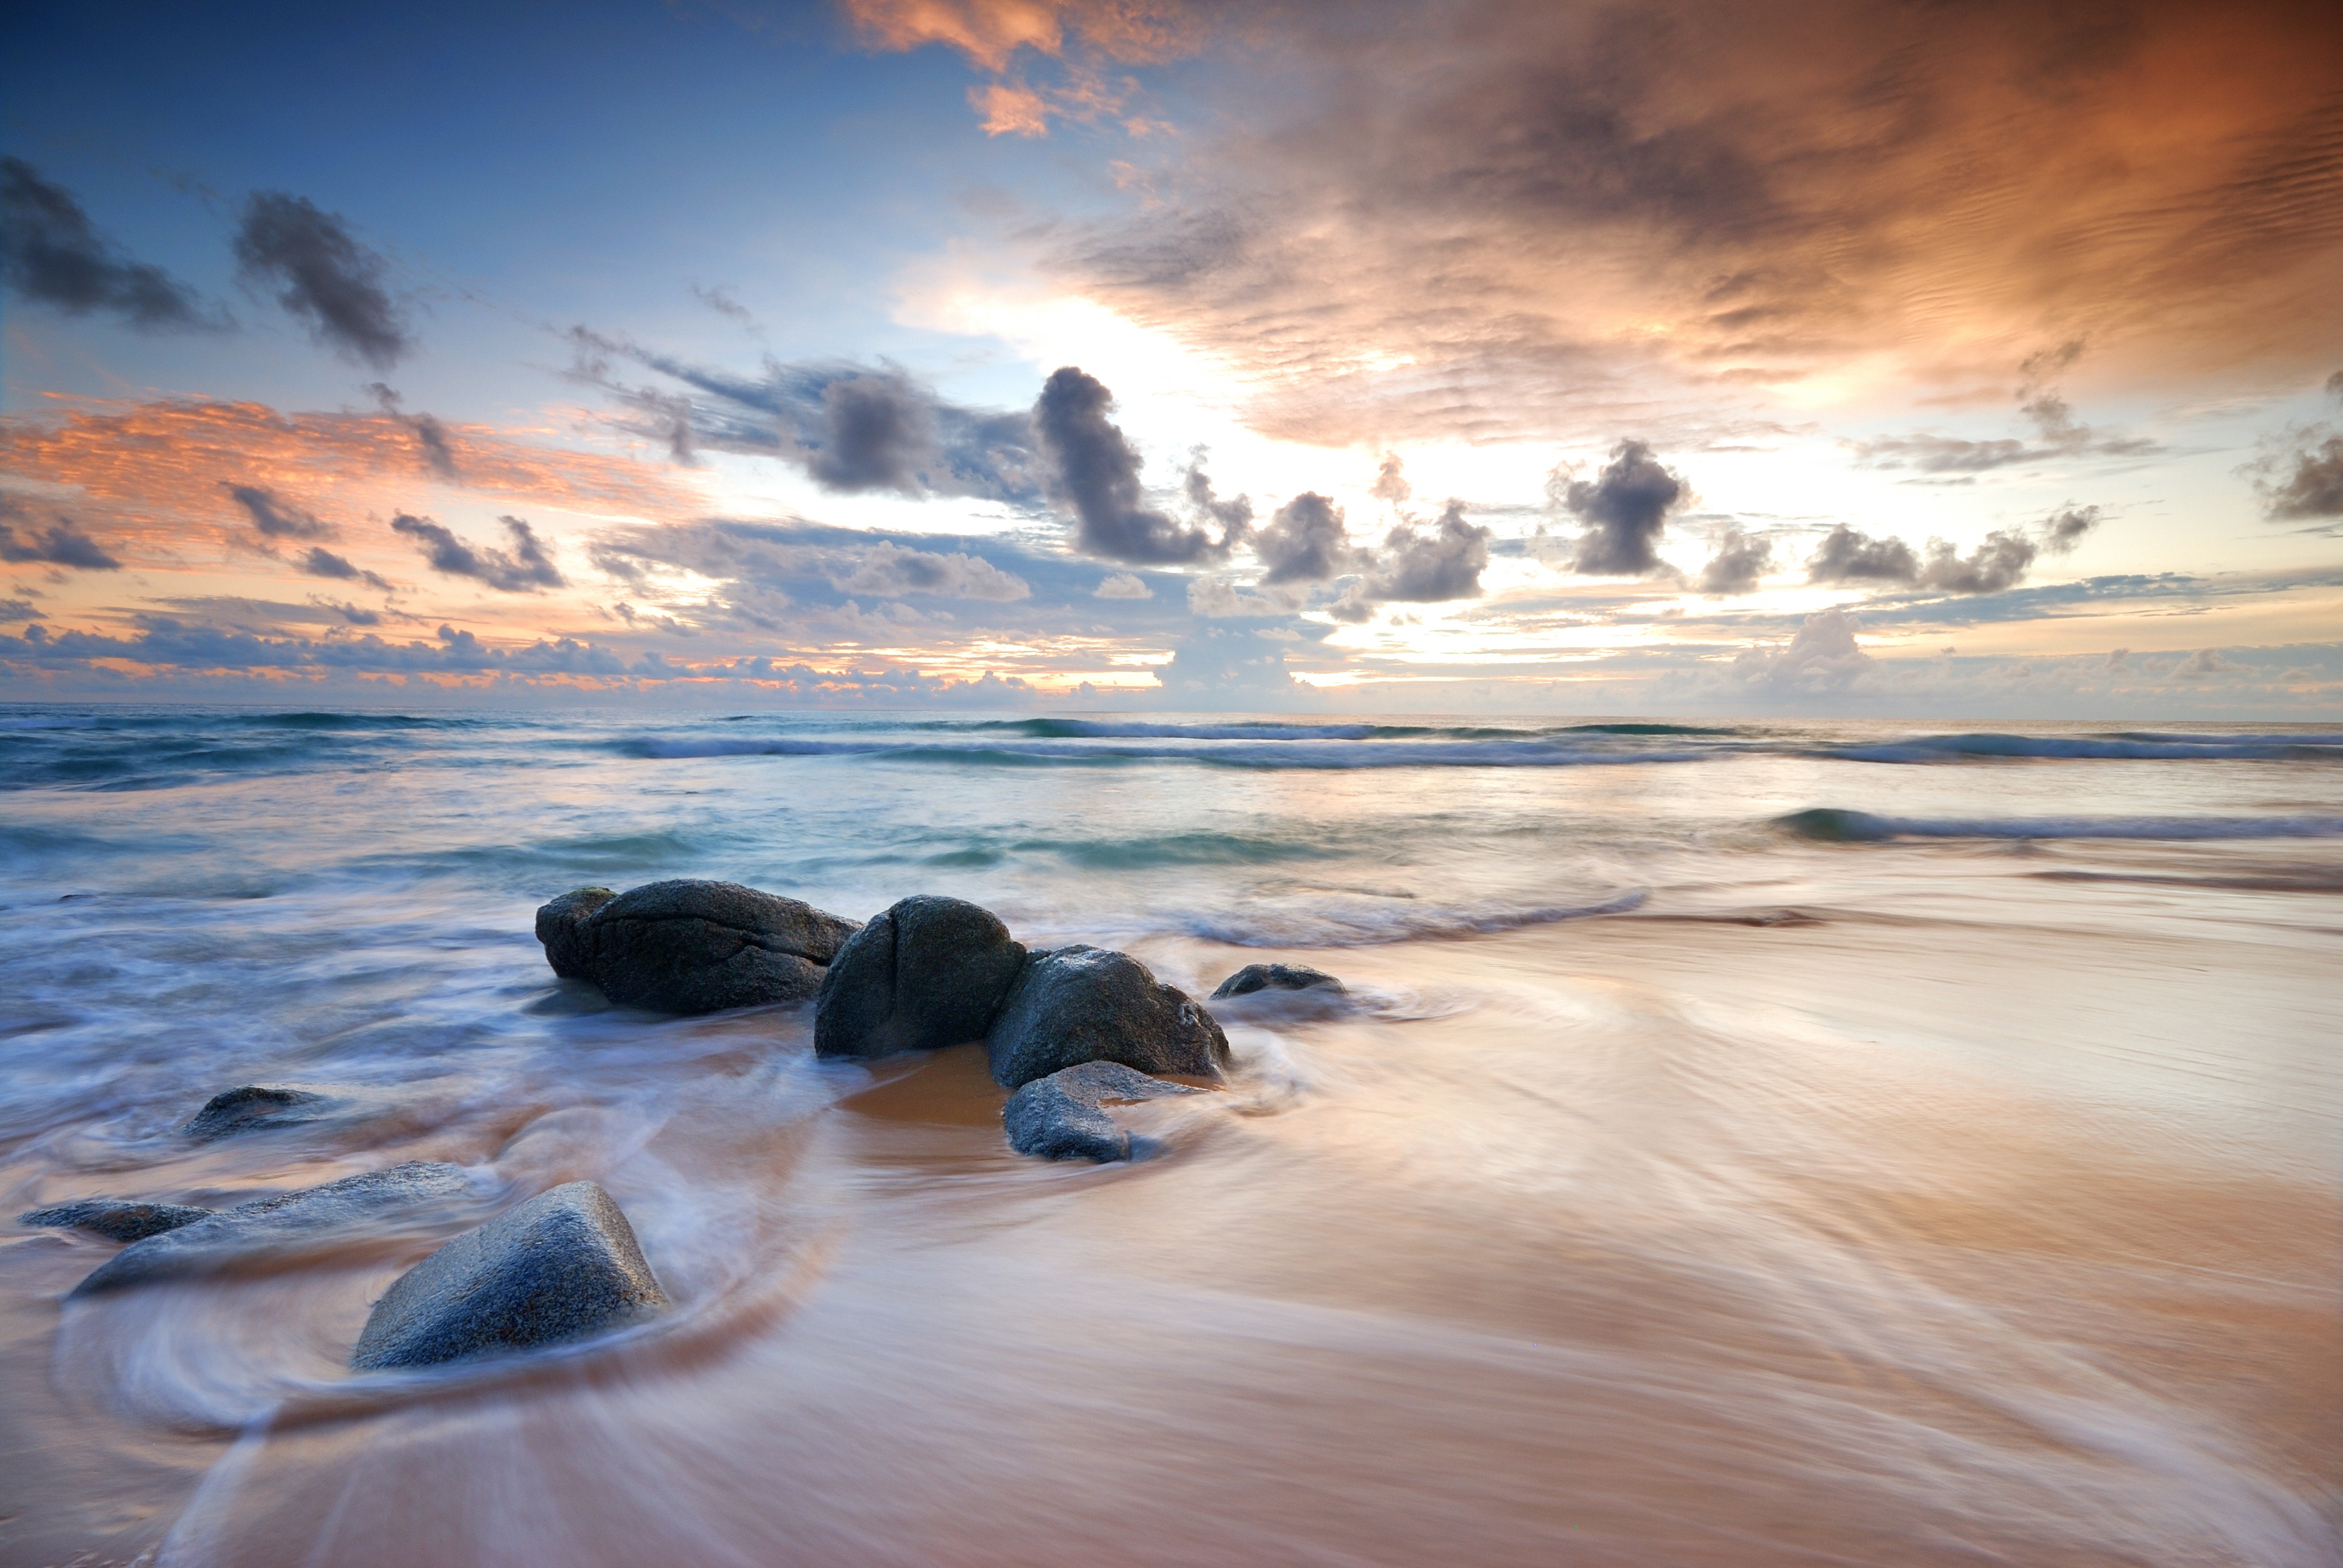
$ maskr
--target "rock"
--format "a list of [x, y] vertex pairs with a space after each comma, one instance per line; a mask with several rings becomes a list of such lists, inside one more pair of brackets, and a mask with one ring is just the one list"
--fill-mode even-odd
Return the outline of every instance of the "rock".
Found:
[[437, 1222], [457, 1201], [472, 1196], [471, 1183], [461, 1167], [437, 1162], [412, 1161], [318, 1186], [205, 1214], [202, 1218], [134, 1242], [83, 1280], [71, 1294], [85, 1296], [174, 1277], [217, 1271], [282, 1259], [288, 1252], [327, 1242], [333, 1233], [364, 1227], [368, 1238], [382, 1234], [394, 1215], [401, 1224]]
[[210, 1218], [216, 1211], [202, 1207], [115, 1200], [84, 1200], [19, 1214], [17, 1223], [34, 1227], [82, 1230], [117, 1242], [133, 1242]]
[[919, 894], [900, 900], [863, 926], [837, 951], [817, 992], [814, 1040], [818, 1056], [864, 1059], [963, 1043], [983, 1038], [1026, 960], [1026, 950], [991, 912], [963, 900]]
[[1212, 1000], [1223, 1000], [1269, 990], [1290, 990], [1329, 989], [1339, 994], [1347, 990], [1342, 982], [1335, 977], [1310, 968], [1279, 963], [1255, 963], [1244, 967], [1223, 980], [1212, 994]]
[[1011, 1097], [1003, 1110], [1003, 1121], [1011, 1145], [1019, 1152], [1055, 1160], [1083, 1158], [1115, 1162], [1131, 1158], [1131, 1138], [1101, 1109], [1106, 1101], [1131, 1101], [1202, 1092], [1193, 1088], [1152, 1078], [1117, 1062], [1094, 1060], [1026, 1083]]
[[1031, 953], [985, 1036], [989, 1063], [995, 1081], [1011, 1090], [1068, 1067], [1091, 1061], [1117, 1061], [1143, 1072], [1217, 1078], [1229, 1055], [1224, 1034], [1208, 1011], [1176, 988], [1158, 981], [1143, 964], [1125, 953], [1077, 945]]
[[672, 1304], [643, 1259], [629, 1223], [608, 1193], [591, 1181], [575, 1181], [548, 1191], [452, 1241], [396, 1281], [374, 1306], [349, 1361], [359, 1371], [425, 1366], [565, 1342], [622, 1327], [664, 1312]]
[[581, 922], [618, 896], [609, 889], [588, 886], [560, 896], [538, 909], [536, 917], [536, 935], [544, 948], [548, 963], [558, 977], [590, 980], [589, 953], [577, 929]]
[[806, 999], [819, 988], [826, 967], [858, 925], [800, 902], [727, 882], [679, 879], [650, 884], [611, 898], [579, 916], [560, 912], [565, 901], [578, 909], [593, 890], [580, 890], [539, 910], [538, 930], [555, 970], [592, 980], [614, 1002], [687, 1014]]
[[188, 1136], [209, 1141], [264, 1127], [296, 1125], [317, 1119], [315, 1111], [327, 1104], [327, 1096], [291, 1087], [246, 1085], [216, 1094], [180, 1130]]

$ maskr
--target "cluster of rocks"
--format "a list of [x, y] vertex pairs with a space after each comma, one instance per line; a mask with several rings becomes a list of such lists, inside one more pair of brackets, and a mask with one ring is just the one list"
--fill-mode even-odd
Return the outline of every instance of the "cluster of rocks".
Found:
[[[1128, 954], [1085, 945], [1027, 950], [991, 912], [960, 899], [915, 895], [860, 924], [785, 898], [726, 882], [671, 880], [633, 890], [579, 889], [540, 908], [535, 930], [557, 975], [591, 981], [618, 1003], [686, 1014], [811, 999], [818, 1055], [863, 1060], [981, 1040], [993, 1079], [1011, 1091], [1002, 1119], [1013, 1149], [1050, 1159], [1129, 1160], [1134, 1144], [1104, 1106], [1203, 1092], [1174, 1077], [1218, 1082], [1230, 1059], [1226, 1036], [1210, 1011]], [[349, 1362], [361, 1372], [424, 1367], [578, 1341], [655, 1318], [671, 1308], [623, 1212], [600, 1186], [578, 1181], [538, 1194], [459, 1234], [397, 1278], [373, 1306]], [[22, 1224], [81, 1230], [126, 1245], [71, 1292], [78, 1298], [276, 1259], [362, 1232], [367, 1239], [439, 1229], [479, 1195], [464, 1170], [447, 1163], [412, 1161], [226, 1209], [132, 1200], [85, 1200], [23, 1213]], [[214, 1096], [180, 1130], [204, 1141], [319, 1119], [334, 1111], [335, 1098], [296, 1086], [245, 1085]], [[1227, 978], [1212, 996], [1232, 1003], [1269, 991], [1342, 995], [1342, 982], [1313, 969], [1255, 963]]]

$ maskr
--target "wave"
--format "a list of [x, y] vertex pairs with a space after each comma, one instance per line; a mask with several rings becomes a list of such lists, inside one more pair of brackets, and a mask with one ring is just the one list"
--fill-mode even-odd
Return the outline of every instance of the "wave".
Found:
[[1195, 915], [1180, 923], [1183, 933], [1244, 948], [1313, 949], [1376, 946], [1422, 940], [1449, 940], [1499, 933], [1534, 926], [1629, 912], [1640, 907], [1648, 896], [1638, 889], [1591, 902], [1547, 905], [1425, 906], [1413, 903], [1330, 900]]
[[1896, 818], [1842, 809], [1818, 808], [1775, 819], [1775, 825], [1795, 836], [1820, 842], [1884, 842], [1901, 838], [1999, 839], [2119, 839], [2220, 840], [2343, 837], [2343, 818], [2311, 816], [2254, 818], [2054, 818], [1998, 819]]
[[2236, 736], [2116, 735], [2102, 737], [2046, 737], [1993, 733], [1923, 737], [1885, 743], [1832, 746], [1816, 749], [1813, 754], [1845, 760], [1887, 763], [1925, 763], [1971, 759], [2343, 759], [2343, 736], [2324, 734]]
[[1247, 769], [1366, 769], [1409, 768], [1549, 768], [1690, 761], [1712, 754], [1705, 751], [1572, 748], [1546, 739], [1425, 742], [1362, 741], [1257, 741], [1212, 745], [1087, 745], [1063, 739], [962, 745], [875, 740], [673, 739], [637, 736], [615, 743], [620, 754], [655, 759], [766, 756], [866, 756], [889, 759], [978, 766], [1105, 766], [1166, 761]]

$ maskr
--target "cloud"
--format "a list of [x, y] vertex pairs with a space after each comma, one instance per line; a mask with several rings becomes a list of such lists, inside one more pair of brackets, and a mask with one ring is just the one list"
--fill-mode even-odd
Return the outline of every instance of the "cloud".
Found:
[[862, 555], [843, 576], [833, 576], [832, 582], [842, 591], [886, 597], [917, 594], [952, 598], [1009, 602], [1031, 598], [1031, 587], [1023, 578], [1003, 571], [986, 561], [963, 553], [940, 554], [908, 548], [883, 540]]
[[1683, 503], [1688, 493], [1683, 479], [1660, 464], [1644, 441], [1624, 440], [1614, 449], [1613, 459], [1593, 481], [1574, 480], [1560, 487], [1559, 500], [1585, 527], [1574, 551], [1574, 568], [1583, 575], [1645, 576], [1668, 569], [1656, 552], [1657, 542], [1670, 513]]
[[1306, 690], [1294, 681], [1286, 666], [1286, 642], [1252, 628], [1206, 625], [1198, 628], [1178, 645], [1170, 662], [1155, 667], [1156, 678], [1166, 693], [1209, 706], [1258, 707], [1276, 710], [1291, 708]]
[[223, 487], [249, 517], [255, 528], [267, 538], [323, 539], [335, 538], [337, 531], [308, 511], [291, 503], [266, 487], [233, 483]]
[[401, 513], [389, 525], [397, 532], [415, 539], [432, 569], [447, 575], [472, 578], [499, 591], [519, 593], [568, 586], [528, 522], [511, 515], [500, 518], [514, 541], [511, 554], [494, 548], [471, 546], [459, 539], [451, 530], [431, 519]]
[[1715, 551], [1698, 580], [1701, 593], [1715, 596], [1742, 595], [1753, 591], [1773, 563], [1773, 541], [1765, 536], [1750, 534], [1735, 525], [1725, 525], [1714, 535]]
[[2013, 530], [1994, 530], [1967, 558], [1960, 558], [1949, 543], [1933, 539], [1917, 579], [1919, 586], [1956, 594], [1976, 594], [1999, 592], [2020, 584], [2036, 559], [2038, 547], [2033, 540]]
[[2174, 668], [2174, 677], [2185, 679], [2204, 679], [2236, 673], [2239, 667], [2225, 658], [2221, 650], [2214, 648], [2205, 648], [2195, 651]]
[[1108, 599], [1137, 600], [1153, 598], [1153, 593], [1144, 580], [1131, 573], [1113, 573], [1103, 578], [1093, 591], [1093, 597]]
[[1074, 511], [1077, 548], [1087, 554], [1130, 564], [1161, 565], [1191, 563], [1224, 557], [1241, 535], [1237, 527], [1225, 525], [1217, 538], [1203, 527], [1189, 526], [1143, 504], [1138, 456], [1108, 415], [1113, 407], [1113, 396], [1102, 383], [1074, 367], [1062, 367], [1049, 377], [1033, 411], [1034, 428], [1048, 465], [1051, 498]]
[[[1969, 439], [1926, 434], [1853, 443], [1858, 462], [1882, 469], [1907, 468], [1928, 474], [1974, 474], [2064, 457], [2136, 457], [2160, 451], [2159, 444], [2150, 439], [2104, 434], [2075, 420], [2070, 406], [2056, 390], [2030, 384], [2021, 387], [2019, 410], [2036, 426], [2039, 440], [2034, 443], [2014, 438]], [[2027, 376], [2071, 364], [2081, 349], [2079, 343], [2068, 343], [2060, 357], [2034, 356], [2026, 362]]]
[[77, 316], [101, 312], [116, 315], [134, 327], [146, 330], [181, 329], [214, 325], [199, 313], [194, 293], [158, 266], [132, 260], [98, 233], [71, 192], [45, 179], [24, 159], [0, 156], [0, 275], [17, 297]]
[[281, 192], [262, 191], [249, 196], [233, 245], [242, 276], [251, 286], [274, 288], [279, 304], [307, 325], [316, 340], [355, 360], [386, 370], [417, 347], [400, 307], [382, 285], [387, 265], [381, 256], [354, 237], [340, 215], [323, 212], [307, 199]]
[[1735, 678], [1745, 686], [1778, 691], [1813, 693], [1842, 690], [1865, 678], [1874, 662], [1855, 640], [1861, 623], [1844, 611], [1834, 608], [1808, 617], [1786, 645], [1749, 648], [1737, 656], [1730, 668]]
[[409, 429], [415, 437], [418, 457], [425, 470], [449, 481], [460, 479], [452, 439], [445, 425], [427, 412], [409, 416], [403, 411], [401, 395], [382, 381], [369, 384], [365, 389], [374, 397], [386, 414]]
[[307, 575], [337, 580], [359, 580], [385, 592], [393, 591], [393, 585], [376, 573], [359, 568], [347, 558], [320, 547], [313, 547], [296, 564]]
[[[2265, 502], [2266, 515], [2275, 520], [2312, 520], [2343, 517], [2343, 437], [2329, 436], [2322, 443], [2308, 441], [2257, 480]], [[2289, 465], [2290, 472], [2276, 472]]]
[[[826, 360], [785, 364], [768, 357], [759, 377], [744, 377], [709, 368], [578, 326], [566, 334], [574, 354], [569, 378], [610, 393], [627, 411], [613, 421], [624, 429], [665, 443], [676, 462], [689, 464], [701, 449], [776, 457], [799, 465], [822, 487], [840, 493], [890, 491], [919, 498], [939, 496], [968, 497], [1028, 505], [1040, 501], [1031, 419], [1024, 413], [971, 408], [947, 401], [898, 367]], [[651, 370], [685, 388], [629, 385], [614, 374], [619, 360]]]
[[[1671, 0], [1632, 8], [1483, 0], [1429, 6], [1387, 3], [1253, 12], [1230, 23], [1224, 109], [1120, 216], [1070, 233], [1053, 261], [1071, 288], [1226, 359], [1265, 433], [1314, 442], [1557, 436], [1611, 427], [1633, 406], [1645, 430], [1715, 428], [1720, 395], [1890, 362], [1897, 375], [1972, 374], [1984, 355], [2026, 356], [2049, 321], [2063, 338], [2107, 343], [2136, 385], [2169, 385], [2208, 364], [2331, 368], [2343, 304], [2331, 287], [2343, 231], [2322, 217], [2343, 194], [2343, 169], [2322, 154], [2343, 124], [2331, 23], [2302, 0], [2254, 0], [2216, 11], [2165, 0], [2100, 9], [1821, 0], [1785, 8]], [[1845, 377], [1851, 403], [1877, 381], [1866, 372]]]
[[1270, 584], [1324, 581], [1348, 572], [1363, 570], [1372, 562], [1372, 553], [1351, 546], [1342, 511], [1326, 497], [1314, 491], [1296, 496], [1274, 514], [1270, 524], [1252, 538], [1252, 547], [1267, 570], [1262, 580]]
[[[124, 564], [75, 528], [70, 520], [60, 518], [55, 524], [39, 530], [27, 527], [21, 536], [5, 520], [0, 520], [0, 561], [16, 564], [47, 564], [64, 568], [94, 570], [119, 570]], [[0, 519], [23, 518], [24, 511], [16, 503], [0, 496]]]
[[1870, 537], [1846, 525], [1835, 525], [1808, 562], [1808, 582], [1817, 584], [1875, 582], [1906, 586], [1917, 580], [1921, 569], [1917, 555], [1901, 538]]
[[931, 43], [950, 45], [989, 72], [1005, 71], [1020, 49], [1048, 56], [1061, 55], [1071, 42], [1106, 59], [1133, 64], [1160, 62], [1193, 50], [1202, 39], [1202, 19], [1193, 6], [1174, 3], [1130, 4], [1128, 0], [844, 0], [842, 7], [865, 46], [885, 50], [910, 50]]
[[1305, 588], [1285, 588], [1242, 584], [1222, 574], [1205, 573], [1190, 579], [1187, 590], [1187, 606], [1192, 614], [1209, 618], [1283, 617], [1301, 608], [1308, 596]]
[[2043, 548], [2051, 553], [2064, 556], [2077, 548], [2101, 523], [2101, 508], [2096, 506], [2078, 506], [2069, 503], [2043, 523]]
[[0, 623], [39, 620], [46, 618], [29, 598], [0, 598]]
[[1428, 533], [1409, 521], [1395, 527], [1386, 538], [1376, 568], [1368, 579], [1366, 597], [1377, 601], [1430, 603], [1477, 597], [1482, 591], [1480, 577], [1488, 563], [1492, 529], [1465, 522], [1461, 503], [1452, 500]]

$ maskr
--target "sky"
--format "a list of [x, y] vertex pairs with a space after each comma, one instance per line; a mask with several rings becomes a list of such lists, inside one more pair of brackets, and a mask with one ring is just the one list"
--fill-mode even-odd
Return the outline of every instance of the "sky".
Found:
[[47, 6], [13, 18], [0, 59], [0, 700], [1219, 710], [2328, 720], [2343, 715], [2343, 14], [2328, 4], [2020, 4], [2014, 0], [1664, 0], [1630, 6], [1533, 0], [1295, 6], [1110, 0], [590, 1], [559, 6]]

